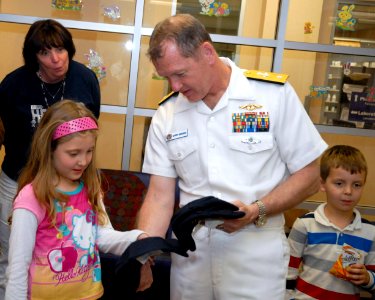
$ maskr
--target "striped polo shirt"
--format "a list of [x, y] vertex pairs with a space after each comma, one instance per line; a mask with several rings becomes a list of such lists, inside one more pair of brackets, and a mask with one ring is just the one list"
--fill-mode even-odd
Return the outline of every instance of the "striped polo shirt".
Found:
[[[308, 213], [296, 220], [288, 237], [290, 248], [290, 259], [288, 273], [287, 289], [295, 288], [294, 299], [338, 299], [342, 300], [351, 299], [360, 299], [360, 288], [371, 291], [375, 290], [375, 242], [375, 226], [365, 219], [361, 218], [360, 212], [354, 208], [355, 217], [352, 223], [342, 230], [330, 222], [324, 213], [324, 208], [326, 204], [322, 204], [313, 212]], [[362, 261], [368, 270], [370, 277], [370, 281], [368, 285], [359, 287], [346, 280], [340, 279], [329, 273], [329, 271], [332, 267], [341, 253], [343, 245], [349, 245], [354, 248], [361, 254]]]

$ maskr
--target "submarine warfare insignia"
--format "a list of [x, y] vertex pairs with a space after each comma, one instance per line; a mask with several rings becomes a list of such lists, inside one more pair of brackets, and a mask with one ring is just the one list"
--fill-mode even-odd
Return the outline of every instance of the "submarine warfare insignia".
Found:
[[243, 105], [238, 108], [249, 110], [250, 111], [255, 110], [263, 107], [261, 106], [263, 105], [253, 104], [246, 104], [248, 105]]

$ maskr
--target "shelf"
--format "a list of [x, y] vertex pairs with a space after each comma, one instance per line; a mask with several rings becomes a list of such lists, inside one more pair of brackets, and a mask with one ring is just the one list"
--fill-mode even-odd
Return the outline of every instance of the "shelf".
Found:
[[337, 126], [333, 125], [323, 124], [315, 124], [315, 126], [321, 134], [322, 133], [335, 134], [339, 134], [357, 136], [370, 137], [374, 138], [375, 136], [375, 130], [373, 129], [354, 128]]
[[343, 92], [347, 93], [358, 92], [360, 93], [363, 92], [366, 87], [365, 85], [361, 85], [351, 84], [344, 83], [343, 86]]
[[324, 110], [325, 115], [326, 114], [333, 115], [335, 116], [338, 115], [339, 112], [338, 111], [332, 112], [333, 111], [328, 111]]
[[344, 75], [350, 78], [351, 80], [358, 81], [365, 79], [367, 79], [371, 78], [371, 74], [369, 73], [354, 72], [348, 75]]

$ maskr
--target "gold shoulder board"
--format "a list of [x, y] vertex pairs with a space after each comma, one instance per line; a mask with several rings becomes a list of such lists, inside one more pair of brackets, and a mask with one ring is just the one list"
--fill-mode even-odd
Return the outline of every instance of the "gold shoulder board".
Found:
[[255, 70], [247, 70], [243, 72], [245, 73], [244, 74], [247, 78], [257, 80], [275, 83], [280, 84], [285, 84], [289, 75], [280, 73], [267, 72], [263, 71]]
[[175, 92], [173, 91], [171, 92], [161, 99], [158, 104], [159, 105], [163, 104], [165, 102], [175, 95], [179, 94], [177, 93], [179, 92]]

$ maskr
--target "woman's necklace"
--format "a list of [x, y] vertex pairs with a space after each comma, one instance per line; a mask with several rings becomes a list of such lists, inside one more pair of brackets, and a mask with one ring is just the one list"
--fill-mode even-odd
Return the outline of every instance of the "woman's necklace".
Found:
[[54, 94], [49, 91], [46, 85], [43, 80], [41, 75], [39, 71], [38, 70], [37, 74], [40, 80], [41, 84], [41, 88], [44, 98], [45, 103], [48, 108], [49, 106], [49, 102], [47, 98], [47, 94], [50, 98], [52, 98], [51, 104], [55, 103], [56, 102], [55, 99], [61, 91], [61, 96], [60, 100], [62, 100], [64, 95], [65, 87], [65, 76], [64, 78], [60, 84], [60, 85], [57, 90]]

